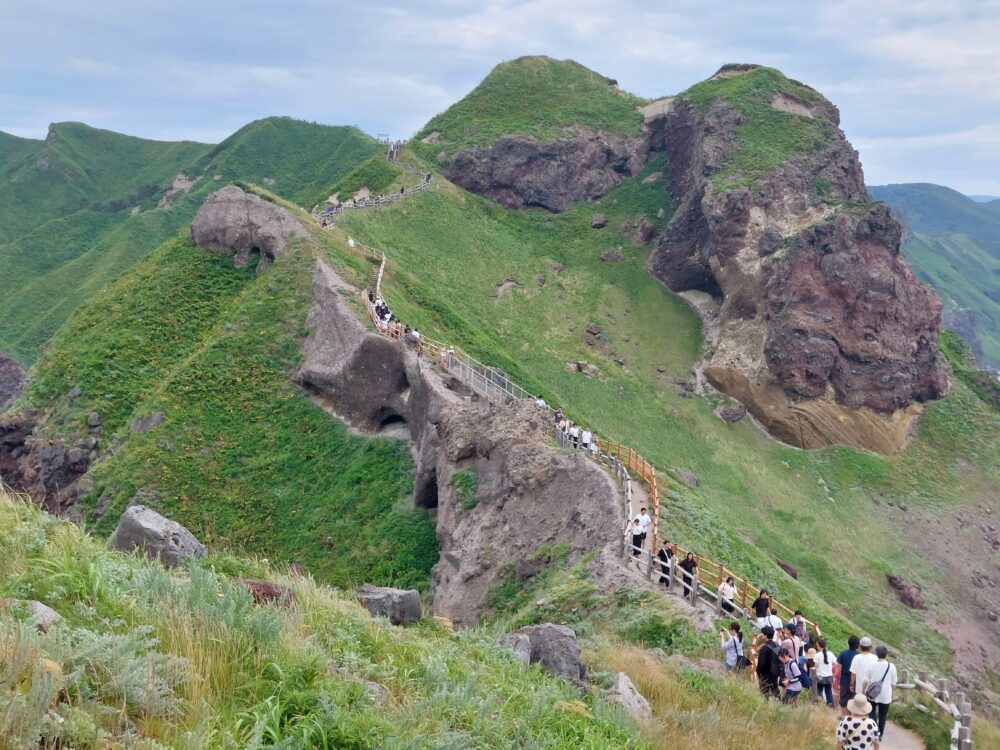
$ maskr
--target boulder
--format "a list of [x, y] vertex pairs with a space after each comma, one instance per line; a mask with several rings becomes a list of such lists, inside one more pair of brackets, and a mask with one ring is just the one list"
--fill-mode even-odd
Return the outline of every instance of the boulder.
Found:
[[611, 263], [615, 263], [623, 261], [625, 257], [623, 252], [619, 249], [615, 249], [606, 251], [600, 254], [600, 260]]
[[741, 404], [737, 404], [722, 408], [718, 413], [719, 418], [728, 423], [734, 423], [739, 421], [746, 417], [747, 411], [746, 407]]
[[888, 574], [887, 579], [889, 584], [894, 590], [899, 598], [906, 606], [916, 609], [925, 609], [926, 604], [924, 595], [920, 587], [896, 574]]
[[155, 412], [135, 419], [130, 423], [129, 431], [133, 433], [146, 433], [159, 426], [165, 421], [165, 412]]
[[537, 663], [550, 672], [576, 685], [586, 686], [586, 668], [580, 659], [580, 651], [575, 632], [566, 626], [550, 623], [543, 623], [536, 625], [531, 625], [500, 637], [497, 642], [501, 646], [510, 650], [523, 662], [529, 664]]
[[88, 416], [87, 421], [87, 425], [92, 429], [98, 428], [102, 425], [102, 421], [99, 413], [95, 412], [91, 412]]
[[57, 612], [41, 602], [34, 600], [24, 600], [8, 599], [7, 604], [11, 609], [24, 608], [30, 616], [39, 632], [48, 633], [52, 626], [63, 619]]
[[692, 472], [680, 469], [677, 469], [677, 473], [683, 483], [691, 488], [697, 488], [700, 484], [700, 478]]
[[206, 555], [206, 549], [189, 530], [177, 522], [173, 521], [142, 505], [135, 505], [128, 508], [122, 516], [110, 540], [110, 546], [114, 549], [125, 552], [141, 548], [149, 558], [158, 558], [167, 568], [178, 565], [190, 558], [200, 559]]
[[643, 721], [649, 720], [652, 716], [652, 710], [650, 704], [641, 694], [628, 676], [622, 672], [618, 672], [610, 688], [606, 694], [607, 700], [621, 708], [636, 718]]
[[252, 596], [256, 604], [261, 605], [275, 603], [290, 606], [296, 604], [297, 600], [294, 591], [286, 585], [259, 579], [247, 579], [239, 578], [238, 583], [246, 588]]
[[798, 573], [796, 568], [790, 564], [779, 559], [774, 560], [779, 567], [790, 576], [794, 579], [798, 580]]
[[192, 239], [199, 247], [221, 251], [233, 255], [235, 267], [243, 268], [255, 253], [261, 254], [256, 271], [261, 272], [276, 258], [284, 252], [291, 241], [307, 234], [305, 228], [284, 208], [264, 200], [235, 186], [227, 186], [209, 196], [198, 211], [191, 225]]
[[666, 662], [676, 668], [685, 668], [697, 670], [712, 675], [722, 676], [726, 674], [725, 668], [722, 662], [718, 660], [701, 657], [697, 658], [690, 658], [681, 654], [672, 654], [667, 658]]
[[405, 590], [388, 587], [378, 587], [366, 584], [360, 588], [357, 595], [359, 600], [368, 610], [372, 616], [388, 618], [392, 625], [405, 625], [416, 622], [422, 617], [422, 607], [419, 592], [415, 590]]
[[605, 215], [599, 213], [595, 213], [592, 217], [591, 223], [591, 227], [597, 229], [604, 228], [607, 224], [607, 219]]

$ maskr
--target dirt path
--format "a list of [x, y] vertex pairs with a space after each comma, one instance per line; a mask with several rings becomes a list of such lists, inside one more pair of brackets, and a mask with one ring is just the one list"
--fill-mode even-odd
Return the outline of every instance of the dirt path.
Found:
[[919, 736], [909, 730], [903, 728], [891, 721], [886, 724], [885, 738], [881, 746], [882, 750], [925, 750], [925, 745]]

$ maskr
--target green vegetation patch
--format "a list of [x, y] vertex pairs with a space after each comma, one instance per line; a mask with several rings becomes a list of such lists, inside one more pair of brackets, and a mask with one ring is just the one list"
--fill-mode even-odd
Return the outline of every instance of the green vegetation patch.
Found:
[[736, 131], [739, 147], [722, 169], [712, 177], [722, 191], [749, 186], [793, 158], [817, 151], [831, 142], [836, 134], [836, 127], [821, 117], [809, 117], [778, 110], [770, 105], [776, 95], [785, 95], [807, 106], [822, 103], [822, 97], [812, 89], [786, 77], [778, 69], [758, 67], [747, 72], [703, 81], [682, 93], [679, 97], [693, 102], [705, 110], [718, 102], [739, 110], [745, 118]]
[[[472, 146], [488, 146], [503, 135], [521, 134], [543, 141], [553, 141], [565, 135], [565, 128], [572, 125], [608, 132], [640, 133], [643, 119], [637, 108], [644, 100], [621, 91], [607, 78], [571, 60], [558, 61], [544, 56], [520, 58], [500, 64], [468, 95], [443, 113], [434, 117], [414, 138], [413, 147], [423, 158], [434, 159], [442, 150], [448, 158]], [[419, 142], [434, 133], [439, 133], [432, 144]]]

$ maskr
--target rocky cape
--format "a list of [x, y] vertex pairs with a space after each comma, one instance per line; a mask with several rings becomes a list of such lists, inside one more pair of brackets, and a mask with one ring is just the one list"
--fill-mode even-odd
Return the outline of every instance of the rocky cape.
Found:
[[[830, 137], [819, 149], [789, 160], [764, 176], [740, 184], [739, 175], [717, 179], [739, 148], [743, 111], [718, 97], [707, 105], [680, 95], [650, 125], [652, 148], [667, 150], [675, 213], [650, 260], [650, 268], [673, 292], [707, 292], [716, 302], [719, 334], [704, 371], [709, 381], [721, 391], [740, 400], [774, 437], [802, 448], [842, 443], [889, 454], [903, 448], [922, 403], [945, 394], [948, 379], [938, 348], [942, 304], [928, 287], [919, 282], [900, 254], [900, 228], [884, 204], [873, 202], [865, 189], [859, 158], [840, 130], [837, 108], [808, 87], [791, 82], [803, 93], [801, 101], [786, 94], [775, 95], [769, 105], [790, 118], [823, 119]], [[717, 76], [749, 75], [757, 66], [741, 66], [721, 71]]]

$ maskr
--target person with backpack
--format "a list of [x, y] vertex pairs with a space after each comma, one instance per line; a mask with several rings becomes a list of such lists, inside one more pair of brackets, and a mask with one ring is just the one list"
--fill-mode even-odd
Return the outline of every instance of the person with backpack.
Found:
[[827, 706], [834, 707], [833, 694], [833, 686], [834, 666], [837, 660], [828, 652], [825, 638], [820, 637], [817, 642], [820, 650], [815, 652], [813, 658], [816, 670], [817, 686], [818, 690], [825, 699]]
[[782, 704], [792, 704], [796, 702], [804, 687], [804, 675], [793, 653], [787, 649], [782, 649], [779, 656], [783, 669], [782, 685], [786, 688], [782, 700]]
[[744, 654], [743, 643], [743, 636], [739, 623], [733, 621], [730, 625], [728, 631], [720, 629], [720, 644], [724, 654], [724, 664], [727, 671], [744, 671], [749, 664]]
[[759, 689], [764, 697], [779, 697], [780, 693], [778, 681], [783, 671], [783, 665], [780, 660], [778, 644], [773, 640], [775, 632], [772, 627], [765, 625], [760, 631], [766, 640], [758, 651], [756, 667], [755, 671], [758, 679]]
[[878, 659], [871, 650], [873, 645], [871, 638], [865, 636], [860, 639], [860, 652], [853, 660], [850, 668], [851, 692], [856, 695], [862, 693], [864, 684], [869, 678], [869, 672], [871, 667]]
[[851, 686], [851, 668], [853, 661], [859, 653], [860, 641], [859, 636], [851, 635], [848, 641], [848, 648], [839, 653], [835, 670], [835, 681], [839, 687], [839, 704], [842, 710], [842, 716], [848, 716], [847, 704], [849, 700], [855, 696]]
[[892, 702], [893, 688], [897, 683], [898, 679], [896, 667], [887, 660], [888, 651], [886, 647], [880, 645], [875, 652], [877, 660], [867, 666], [867, 673], [862, 684], [862, 692], [873, 706], [869, 717], [877, 722], [878, 730], [878, 737], [880, 741], [884, 739], [884, 734], [889, 708]]
[[850, 698], [845, 707], [847, 712], [838, 725], [836, 736], [838, 750], [879, 750], [881, 742], [878, 736], [878, 728], [876, 722], [870, 718], [871, 705], [864, 695], [860, 694]]

